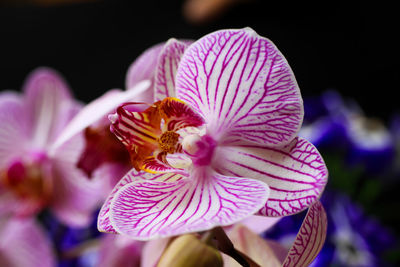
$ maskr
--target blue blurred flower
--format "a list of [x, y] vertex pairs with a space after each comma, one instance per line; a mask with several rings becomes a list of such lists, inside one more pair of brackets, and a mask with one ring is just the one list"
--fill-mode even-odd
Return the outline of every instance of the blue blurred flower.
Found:
[[325, 92], [318, 98], [305, 99], [305, 116], [304, 123], [299, 135], [307, 139], [320, 149], [333, 149], [345, 152], [347, 163], [352, 166], [362, 165], [366, 171], [376, 174], [381, 172], [391, 166], [395, 156], [395, 144], [392, 135], [382, 122], [377, 119], [366, 117], [361, 109], [356, 102], [349, 100], [344, 100], [338, 92], [331, 90]]

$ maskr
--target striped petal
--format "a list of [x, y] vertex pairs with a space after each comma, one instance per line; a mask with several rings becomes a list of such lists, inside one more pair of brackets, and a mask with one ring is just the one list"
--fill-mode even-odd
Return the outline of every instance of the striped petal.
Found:
[[164, 119], [165, 123], [164, 127], [164, 131], [177, 131], [180, 129], [188, 127], [198, 127], [204, 124], [204, 119], [199, 115], [187, 104], [180, 100], [176, 98], [168, 97], [163, 100], [160, 104], [159, 108], [161, 116]]
[[150, 81], [141, 81], [129, 90], [127, 91], [112, 90], [106, 93], [100, 97], [88, 104], [74, 117], [64, 129], [62, 133], [58, 137], [55, 142], [52, 146], [52, 150], [56, 149], [71, 138], [78, 133], [82, 131], [89, 126], [93, 124], [113, 111], [120, 105], [125, 102], [131, 101], [144, 92], [149, 89], [150, 85]]
[[119, 233], [128, 235], [136, 239], [145, 240], [207, 230], [217, 226], [230, 225], [251, 215], [263, 206], [268, 197], [269, 190], [267, 185], [262, 182], [250, 179], [224, 176], [215, 173], [209, 176], [204, 176], [206, 172], [199, 172], [188, 179], [183, 179], [173, 183], [142, 180], [137, 180], [121, 188], [115, 196], [111, 204], [110, 220], [115, 230]]
[[179, 63], [180, 60], [185, 50], [188, 46], [188, 44], [179, 41], [175, 39], [170, 39], [164, 46], [159, 56], [155, 77], [155, 101], [160, 101], [167, 97], [175, 97], [175, 78]]
[[143, 163], [144, 159], [151, 155], [152, 152], [158, 148], [158, 138], [161, 134], [160, 124], [161, 122], [161, 118], [158, 109], [158, 103], [156, 103], [142, 112], [133, 112], [129, 111], [122, 105], [117, 109], [117, 113], [109, 117], [112, 123], [111, 130], [116, 136], [126, 147], [130, 153], [133, 166], [138, 170], [140, 170]]
[[147, 172], [152, 173], [158, 173], [175, 172], [180, 171], [170, 165], [169, 164], [167, 160], [167, 154], [166, 152], [162, 152], [160, 153], [159, 153], [155, 156], [151, 156], [147, 158], [143, 161], [143, 164], [142, 169]]
[[216, 152], [214, 165], [217, 171], [225, 175], [230, 175], [255, 178], [268, 184], [270, 188], [270, 195], [265, 207], [260, 210], [260, 214], [268, 216], [284, 216], [299, 212], [305, 209], [319, 197], [323, 190], [327, 181], [328, 172], [323, 160], [319, 153], [313, 145], [306, 140], [301, 138], [296, 138], [289, 144], [281, 148], [269, 148], [252, 145], [245, 145], [238, 147], [219, 147]]
[[254, 142], [259, 144], [280, 145], [288, 143], [296, 136], [301, 124], [303, 116], [303, 108], [301, 96], [294, 76], [286, 60], [272, 42], [265, 38], [259, 36], [249, 28], [238, 30], [223, 30], [212, 33], [200, 39], [188, 48], [181, 60], [176, 77], [176, 83], [177, 97], [190, 105], [207, 120], [209, 133], [217, 140], [224, 140], [224, 143], [243, 142]]
[[326, 238], [327, 226], [327, 216], [321, 202], [317, 201], [312, 205], [310, 207], [292, 247], [291, 247], [285, 260], [283, 264], [284, 267], [297, 266], [308, 266], [315, 258], [323, 247]]
[[110, 207], [116, 193], [124, 186], [133, 182], [138, 179], [147, 179], [152, 181], [167, 182], [174, 182], [179, 180], [184, 177], [181, 175], [172, 173], [162, 174], [155, 175], [143, 172], [139, 172], [134, 169], [132, 169], [118, 182], [107, 198], [102, 207], [99, 214], [98, 219], [97, 225], [99, 231], [103, 232], [112, 233], [117, 233], [112, 225], [109, 218], [110, 214]]
[[30, 113], [28, 114], [31, 118], [33, 122], [34, 128], [32, 139], [33, 144], [37, 147], [42, 148], [55, 141], [58, 133], [55, 131], [62, 115], [63, 106], [67, 104], [71, 101], [71, 96], [70, 91], [63, 78], [56, 72], [50, 69], [44, 68], [40, 68], [30, 74], [24, 86], [27, 109]]

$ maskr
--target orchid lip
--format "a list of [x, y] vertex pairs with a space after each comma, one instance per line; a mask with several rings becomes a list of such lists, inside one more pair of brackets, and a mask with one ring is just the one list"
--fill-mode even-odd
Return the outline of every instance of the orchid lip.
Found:
[[[111, 130], [126, 147], [131, 155], [131, 161], [136, 170], [143, 170], [147, 172], [156, 173], [174, 169], [167, 161], [166, 155], [181, 152], [180, 135], [178, 131], [187, 127], [198, 127], [204, 124], [203, 118], [193, 111], [190, 106], [178, 99], [172, 97], [168, 97], [163, 100], [150, 105], [144, 110], [137, 111], [134, 105], [143, 104], [138, 102], [126, 103], [118, 107], [116, 114], [109, 116], [109, 118], [112, 123]], [[133, 104], [135, 109], [128, 108]]]

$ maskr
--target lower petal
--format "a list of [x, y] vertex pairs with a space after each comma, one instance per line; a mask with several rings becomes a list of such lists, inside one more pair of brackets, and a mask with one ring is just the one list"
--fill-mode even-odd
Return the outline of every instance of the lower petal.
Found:
[[112, 225], [110, 221], [110, 207], [116, 193], [124, 186], [133, 182], [138, 179], [146, 179], [154, 181], [165, 182], [174, 182], [183, 178], [183, 176], [178, 174], [172, 173], [161, 174], [155, 175], [143, 172], [139, 172], [134, 169], [132, 169], [118, 182], [107, 198], [102, 207], [99, 214], [98, 219], [97, 225], [100, 232], [113, 233], [117, 233]]
[[143, 180], [137, 180], [124, 186], [116, 193], [112, 202], [110, 215], [111, 223], [118, 233], [125, 234], [139, 240], [145, 240], [207, 230], [211, 229], [217, 226], [226, 226], [239, 221], [253, 214], [265, 204], [269, 194], [269, 188], [265, 183], [247, 178], [228, 177], [215, 173], [203, 177], [204, 173], [192, 174], [192, 179], [183, 179], [172, 183]]

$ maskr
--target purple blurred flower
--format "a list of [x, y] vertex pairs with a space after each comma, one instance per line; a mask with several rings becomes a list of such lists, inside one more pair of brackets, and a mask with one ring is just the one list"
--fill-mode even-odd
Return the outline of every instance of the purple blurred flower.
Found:
[[2, 218], [0, 221], [0, 266], [15, 267], [37, 266], [46, 267], [51, 267], [56, 266], [55, 255], [50, 242], [47, 238], [45, 233], [37, 223], [32, 218], [24, 219], [8, 219]]
[[86, 225], [90, 220], [91, 214], [101, 200], [98, 192], [101, 187], [101, 183], [94, 181], [88, 181], [83, 173], [78, 170], [75, 166], [83, 146], [83, 139], [81, 135], [68, 140], [62, 146], [55, 148], [54, 143], [63, 128], [79, 110], [81, 105], [73, 99], [65, 82], [57, 73], [49, 69], [42, 68], [35, 71], [28, 77], [23, 90], [23, 95], [13, 92], [4, 92], [0, 94], [0, 119], [2, 123], [0, 134], [0, 214], [12, 213], [18, 216], [31, 216], [45, 208], [50, 208], [55, 215], [66, 224], [77, 226]]
[[[322, 159], [312, 144], [296, 136], [301, 124], [303, 112], [302, 101], [296, 81], [286, 60], [271, 42], [248, 29], [219, 31], [208, 35], [189, 46], [174, 40], [169, 41], [160, 56], [155, 83], [155, 99], [159, 101], [143, 112], [131, 112], [124, 105], [118, 108], [117, 113], [111, 117], [113, 131], [127, 147], [137, 164], [136, 169], [127, 174], [114, 189], [103, 207], [99, 217], [99, 227], [101, 231], [122, 233], [143, 240], [211, 229], [216, 226], [230, 225], [257, 212], [269, 216], [286, 216], [305, 209], [320, 196], [326, 182], [327, 171]], [[176, 169], [174, 165], [181, 160], [176, 157], [189, 158], [189, 167]], [[137, 172], [141, 169], [158, 174]], [[164, 123], [161, 130], [161, 119]]]

